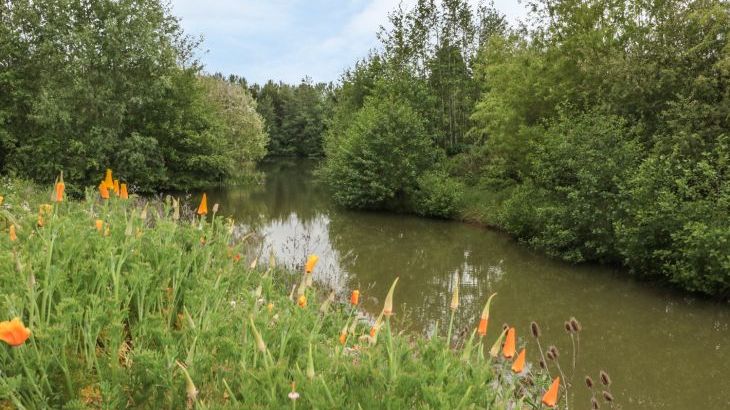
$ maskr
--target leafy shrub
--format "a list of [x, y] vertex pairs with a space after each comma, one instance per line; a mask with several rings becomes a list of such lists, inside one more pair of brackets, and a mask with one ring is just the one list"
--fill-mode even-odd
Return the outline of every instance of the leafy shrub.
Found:
[[588, 260], [612, 260], [616, 255], [613, 224], [619, 217], [619, 205], [622, 200], [621, 185], [636, 168], [640, 155], [639, 147], [632, 137], [632, 131], [621, 118], [594, 113], [569, 117], [563, 116], [548, 128], [541, 144], [536, 146], [531, 157], [528, 181], [518, 189], [504, 205], [505, 210], [501, 216], [503, 224], [508, 230], [551, 254], [576, 262]]
[[451, 178], [443, 171], [429, 171], [417, 178], [418, 189], [414, 195], [414, 202], [412, 206], [414, 212], [420, 215], [444, 218], [448, 218], [456, 216], [461, 209], [463, 205], [464, 186], [458, 180]]
[[418, 177], [431, 166], [436, 156], [436, 151], [424, 128], [424, 121], [406, 102], [391, 96], [367, 98], [365, 105], [355, 113], [349, 126], [344, 131], [344, 135], [329, 139], [327, 143], [327, 156], [323, 169], [323, 174], [327, 183], [331, 187], [335, 201], [343, 206], [365, 209], [399, 209], [410, 201], [419, 186]]

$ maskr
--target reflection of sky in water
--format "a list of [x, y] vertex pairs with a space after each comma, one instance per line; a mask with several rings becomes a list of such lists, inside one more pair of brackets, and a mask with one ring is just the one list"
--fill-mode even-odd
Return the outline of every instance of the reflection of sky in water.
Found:
[[[642, 408], [686, 409], [703, 408], [730, 408], [730, 397], [725, 393], [730, 365], [730, 313], [727, 306], [667, 290], [656, 284], [638, 282], [625, 273], [589, 265], [574, 266], [550, 260], [515, 243], [504, 235], [464, 224], [388, 214], [347, 212], [333, 207], [325, 193], [312, 181], [306, 164], [294, 162], [292, 167], [271, 165], [265, 188], [257, 190], [231, 190], [213, 195], [224, 212], [231, 212], [236, 219], [263, 237], [262, 246], [255, 250], [265, 261], [273, 248], [279, 264], [301, 272], [306, 256], [313, 253], [321, 257], [313, 278], [332, 287], [342, 298], [353, 288], [361, 288], [363, 309], [376, 315], [382, 307], [382, 300], [394, 278], [401, 276], [395, 296], [396, 317], [400, 327], [432, 335], [438, 322], [442, 336], [449, 317], [449, 306], [455, 275], [459, 276], [460, 305], [454, 322], [456, 334], [472, 332], [489, 294], [499, 292], [492, 305], [488, 337], [489, 345], [504, 322], [515, 326], [519, 338], [528, 336], [530, 321], [535, 320], [542, 326], [544, 345], [555, 344], [567, 357], [572, 345], [563, 328], [563, 321], [575, 315], [583, 324], [579, 358], [574, 381], [575, 408], [588, 408], [589, 391], [581, 386], [584, 375], [589, 374], [596, 378], [599, 368], [607, 370], [615, 381], [611, 390], [625, 409]], [[528, 360], [536, 363], [539, 355], [529, 337]]]

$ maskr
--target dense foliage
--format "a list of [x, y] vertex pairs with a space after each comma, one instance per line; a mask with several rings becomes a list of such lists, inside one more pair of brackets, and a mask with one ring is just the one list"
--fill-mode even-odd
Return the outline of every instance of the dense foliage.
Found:
[[253, 83], [249, 88], [257, 102], [257, 111], [265, 119], [267, 132], [269, 136], [268, 155], [283, 157], [321, 157], [323, 153], [323, 139], [327, 126], [327, 120], [331, 116], [333, 87], [331, 84], [320, 83], [314, 84], [310, 79], [306, 78], [297, 85], [290, 85], [285, 83], [269, 81], [262, 86]]
[[[89, 0], [0, 1], [0, 172], [42, 180], [63, 170], [68, 180], [87, 184], [97, 182], [106, 166], [113, 165], [123, 179], [134, 181], [137, 189], [173, 188], [188, 189], [222, 182], [264, 154], [260, 147], [265, 139], [251, 100], [242, 89], [234, 98], [221, 96], [221, 90], [200, 79], [200, 68], [191, 57], [198, 44], [184, 35], [176, 18], [171, 15], [167, 5], [159, 0], [125, 1]], [[240, 118], [234, 120], [230, 114], [235, 111]]]
[[[398, 8], [390, 14], [390, 28], [379, 33], [384, 47], [344, 74], [327, 139], [326, 179], [337, 191], [364, 198], [379, 194], [379, 184], [354, 183], [343, 176], [361, 173], [363, 154], [349, 149], [344, 140], [365, 140], [373, 147], [391, 138], [388, 134], [351, 126], [349, 121], [388, 95], [379, 91], [383, 86], [398, 94], [420, 121], [432, 145], [420, 147], [436, 160], [419, 168], [412, 197], [402, 209], [433, 216], [463, 215], [504, 229], [551, 254], [575, 262], [600, 261], [624, 265], [637, 274], [664, 278], [689, 290], [718, 295], [730, 295], [730, 187], [728, 172], [728, 140], [730, 133], [730, 44], [727, 29], [730, 25], [730, 4], [720, 0], [670, 0], [657, 3], [640, 0], [557, 1], [537, 0], [528, 2], [529, 20], [518, 27], [509, 27], [501, 15], [488, 7], [473, 8], [464, 0], [420, 0], [410, 9]], [[370, 207], [374, 204], [341, 199], [335, 195], [345, 206]]]

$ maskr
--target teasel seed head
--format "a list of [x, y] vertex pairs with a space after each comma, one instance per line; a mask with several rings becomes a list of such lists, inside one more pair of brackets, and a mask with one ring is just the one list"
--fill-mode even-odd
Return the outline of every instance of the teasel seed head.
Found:
[[581, 331], [582, 329], [582, 327], [580, 323], [575, 317], [571, 317], [570, 320], [570, 325], [573, 331], [577, 333]]
[[549, 351], [551, 352], [555, 359], [559, 358], [559, 352], [557, 348], [554, 345], [549, 347]]
[[598, 400], [594, 397], [592, 397], [591, 400], [591, 406], [592, 410], [596, 410], [600, 409], [600, 406]]
[[532, 321], [530, 325], [531, 331], [532, 334], [534, 338], [539, 338], [541, 334], [541, 331], [537, 323], [538, 322]]
[[585, 378], [585, 382], [586, 386], [590, 389], [592, 389], [594, 385], [592, 378], [590, 376], [586, 376]]
[[572, 330], [571, 323], [569, 321], [565, 321], [564, 324], [565, 331], [570, 334], [571, 332], [572, 334]]
[[545, 362], [541, 359], [539, 361], [539, 365], [541, 369], [546, 370], [547, 368], [547, 366]]
[[552, 360], [556, 359], [555, 358], [555, 357], [552, 352], [551, 350], [548, 350], [546, 354], [547, 359]]
[[603, 385], [606, 386], [610, 386], [611, 382], [611, 380], [609, 376], [605, 371], [601, 370], [599, 373], [600, 379]]
[[607, 391], [604, 390], [602, 393], [604, 400], [608, 402], [613, 402], [614, 398], [613, 398], [612, 394]]
[[502, 327], [503, 331], [505, 331], [509, 329], [510, 327], [507, 323], [503, 323]]

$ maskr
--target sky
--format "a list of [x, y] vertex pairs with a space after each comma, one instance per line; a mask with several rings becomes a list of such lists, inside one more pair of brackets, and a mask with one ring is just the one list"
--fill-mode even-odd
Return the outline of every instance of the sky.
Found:
[[[206, 72], [213, 73], [236, 74], [244, 77], [250, 82], [263, 83], [270, 79], [296, 84], [307, 75], [317, 82], [337, 81], [342, 72], [379, 45], [376, 36], [378, 27], [386, 23], [388, 13], [399, 4], [396, 0], [172, 0], [173, 14], [179, 17], [186, 33], [197, 37], [202, 35], [203, 41], [199, 55]], [[494, 4], [512, 23], [526, 16], [525, 6], [516, 0], [495, 0]], [[406, 7], [416, 0], [402, 0]]]

